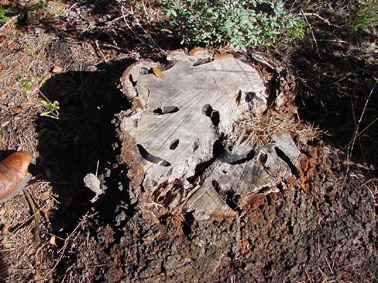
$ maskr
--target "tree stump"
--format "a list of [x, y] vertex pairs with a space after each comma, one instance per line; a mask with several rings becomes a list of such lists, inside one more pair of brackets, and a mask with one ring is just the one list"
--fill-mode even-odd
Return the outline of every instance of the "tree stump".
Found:
[[156, 219], [168, 214], [177, 213], [191, 213], [196, 220], [219, 219], [236, 217], [252, 200], [255, 194], [266, 194], [276, 190], [275, 185], [296, 174], [296, 168], [300, 153], [289, 133], [280, 132], [272, 137], [273, 142], [258, 148], [253, 148], [248, 137], [242, 135], [237, 123], [245, 112], [252, 111], [262, 116], [267, 108], [268, 95], [263, 81], [254, 67], [230, 54], [223, 54], [213, 58], [204, 50], [198, 50], [189, 54], [182, 51], [171, 52], [167, 58], [171, 63], [169, 68], [163, 68], [159, 63], [148, 60], [142, 60], [127, 68], [121, 79], [124, 94], [132, 101], [132, 107], [123, 116], [120, 127], [123, 136], [122, 159], [127, 164], [131, 198], [137, 199], [142, 208]]

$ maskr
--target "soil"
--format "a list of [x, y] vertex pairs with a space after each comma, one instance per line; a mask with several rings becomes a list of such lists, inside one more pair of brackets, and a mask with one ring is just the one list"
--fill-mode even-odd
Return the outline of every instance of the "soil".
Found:
[[[278, 193], [256, 196], [248, 210], [234, 220], [196, 222], [189, 213], [167, 215], [155, 223], [149, 220], [149, 214], [142, 210], [132, 192], [128, 190], [127, 167], [120, 158], [122, 137], [118, 123], [130, 106], [120, 89], [119, 79], [126, 68], [141, 58], [164, 60], [164, 51], [182, 48], [172, 33], [162, 28], [165, 20], [156, 1], [146, 2], [126, 17], [129, 27], [124, 23], [121, 6], [115, 1], [48, 1], [48, 7], [33, 9], [20, 2], [1, 1], [13, 6], [12, 22], [1, 26], [0, 45], [1, 54], [0, 69], [0, 149], [3, 157], [11, 150], [24, 150], [33, 154], [37, 163], [30, 169], [34, 177], [27, 188], [39, 210], [40, 223], [37, 227], [26, 199], [22, 193], [0, 206], [0, 282], [327, 282], [378, 282], [377, 201], [378, 192], [377, 161], [378, 123], [373, 124], [359, 136], [353, 146], [349, 145], [361, 116], [360, 132], [377, 117], [377, 59], [376, 30], [369, 29], [356, 35], [344, 25], [340, 25], [338, 15], [344, 12], [342, 5], [319, 2], [307, 8], [306, 36], [294, 44], [281, 41], [276, 48], [261, 48], [256, 51], [275, 65], [283, 67], [295, 78], [295, 87], [292, 92], [301, 122], [313, 124], [319, 134], [304, 150], [312, 164], [303, 172], [302, 181], [290, 184]], [[106, 192], [95, 202], [90, 202], [95, 194], [84, 186], [83, 177], [89, 173], [97, 174]], [[40, 100], [59, 102], [60, 109], [46, 116], [40, 115], [47, 110]], [[131, 1], [123, 1], [124, 13], [131, 12]], [[62, 67], [63, 72], [51, 72], [54, 66]], [[34, 237], [39, 230], [39, 241]], [[145, 31], [137, 23], [138, 18]]]

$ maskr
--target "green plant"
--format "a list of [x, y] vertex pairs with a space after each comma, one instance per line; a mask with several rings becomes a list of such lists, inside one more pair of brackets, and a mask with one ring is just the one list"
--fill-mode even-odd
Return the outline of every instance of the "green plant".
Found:
[[50, 101], [41, 100], [40, 102], [44, 107], [46, 110], [39, 115], [43, 116], [46, 116], [57, 119], [59, 118], [59, 114], [58, 110], [60, 109], [59, 103], [58, 101], [54, 101], [52, 104]]
[[178, 32], [182, 39], [181, 44], [192, 45], [224, 45], [231, 44], [235, 51], [246, 51], [246, 47], [268, 46], [275, 42], [280, 35], [289, 34], [295, 37], [299, 37], [303, 36], [303, 29], [298, 17], [287, 12], [282, 1], [254, 0], [221, 0], [217, 1], [195, 0], [163, 0], [164, 13], [169, 17], [171, 27]]
[[28, 4], [26, 7], [31, 10], [36, 10], [44, 8], [47, 8], [48, 4], [48, 0], [39, 0], [37, 3], [33, 4]]
[[348, 9], [349, 11], [348, 15], [344, 17], [344, 23], [351, 27], [355, 36], [357, 32], [366, 28], [369, 26], [373, 26], [377, 25], [378, 21], [378, 0], [358, 0], [356, 1], [350, 1]]
[[9, 9], [4, 9], [4, 8], [1, 4], [0, 6], [0, 22], [4, 22], [4, 23], [8, 21], [9, 21], [9, 17], [6, 16], [6, 13], [9, 12]]
[[32, 51], [33, 49], [33, 45], [25, 45], [23, 48], [24, 51]]
[[21, 79], [21, 76], [18, 75], [16, 78], [16, 81], [22, 83], [22, 88], [25, 90], [22, 92], [22, 96], [25, 98], [27, 97], [27, 93], [33, 90], [33, 83], [39, 83], [42, 79], [38, 77], [37, 77], [33, 79]]

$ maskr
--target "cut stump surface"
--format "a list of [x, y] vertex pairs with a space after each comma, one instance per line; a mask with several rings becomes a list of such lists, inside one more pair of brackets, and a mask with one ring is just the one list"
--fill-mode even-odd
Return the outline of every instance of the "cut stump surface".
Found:
[[196, 220], [219, 219], [237, 216], [253, 194], [271, 192], [276, 184], [294, 174], [298, 158], [300, 153], [289, 134], [282, 132], [271, 138], [276, 142], [260, 148], [252, 148], [248, 137], [243, 136], [238, 129], [237, 123], [245, 112], [250, 110], [262, 116], [267, 107], [268, 97], [264, 83], [255, 69], [247, 63], [229, 54], [212, 58], [205, 50], [200, 50], [190, 56], [181, 51], [172, 52], [167, 58], [174, 65], [165, 71], [158, 63], [148, 60], [143, 60], [129, 67], [124, 73], [121, 80], [124, 94], [132, 101], [132, 108], [128, 110], [121, 123], [123, 138], [122, 158], [129, 168], [128, 175], [132, 189], [145, 208], [157, 218], [173, 211], [191, 212]]

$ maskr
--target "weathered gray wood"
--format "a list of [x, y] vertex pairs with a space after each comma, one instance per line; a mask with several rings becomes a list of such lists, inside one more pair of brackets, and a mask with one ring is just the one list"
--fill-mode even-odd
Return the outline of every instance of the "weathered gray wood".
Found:
[[[164, 72], [164, 78], [159, 77], [150, 71], [159, 64], [151, 61], [141, 61], [128, 68], [122, 76], [123, 91], [132, 101], [133, 106], [121, 123], [121, 129], [125, 136], [123, 147], [123, 158], [130, 168], [129, 173], [132, 187], [142, 185], [146, 192], [142, 198], [147, 210], [155, 204], [159, 206], [160, 213], [170, 212], [180, 206], [184, 211], [191, 212], [198, 221], [213, 218], [235, 217], [243, 206], [243, 201], [253, 193], [270, 191], [281, 178], [286, 178], [291, 175], [299, 154], [298, 150], [289, 135], [283, 133], [273, 139], [277, 142], [258, 149], [251, 148], [248, 140], [238, 135], [237, 122], [245, 111], [254, 111], [261, 114], [267, 109], [267, 96], [265, 86], [258, 73], [252, 66], [230, 55], [224, 55], [214, 59], [203, 49], [190, 56], [181, 51], [173, 52], [167, 57], [175, 64]], [[159, 214], [154, 208], [154, 213], [158, 218]]]

